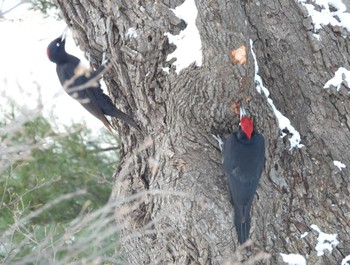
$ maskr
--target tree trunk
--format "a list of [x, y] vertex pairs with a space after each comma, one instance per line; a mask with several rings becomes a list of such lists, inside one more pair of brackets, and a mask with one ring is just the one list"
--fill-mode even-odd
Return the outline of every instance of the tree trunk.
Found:
[[[345, 86], [338, 91], [322, 88], [340, 66], [349, 67], [350, 51], [349, 33], [340, 28], [325, 26], [320, 32], [321, 42], [313, 36], [311, 22], [304, 7], [296, 1], [281, 0], [251, 1], [196, 0], [198, 12], [196, 23], [201, 37], [203, 61], [201, 66], [191, 65], [177, 74], [173, 67], [168, 74], [163, 70], [167, 57], [175, 47], [168, 42], [165, 32], [177, 34], [186, 26], [170, 9], [183, 4], [181, 0], [134, 1], [84, 0], [67, 1], [57, 0], [65, 19], [74, 33], [76, 41], [84, 51], [89, 51], [94, 61], [99, 61], [105, 50], [114, 67], [103, 77], [111, 95], [118, 107], [131, 115], [144, 130], [144, 136], [116, 121], [122, 145], [122, 162], [116, 173], [113, 200], [126, 200], [116, 215], [123, 227], [121, 239], [125, 259], [132, 264], [222, 264], [233, 260], [238, 244], [233, 224], [233, 210], [228, 191], [228, 182], [222, 169], [220, 149], [211, 134], [226, 135], [238, 126], [239, 117], [231, 111], [232, 102], [245, 102], [258, 130], [264, 134], [266, 143], [266, 165], [252, 208], [252, 227], [250, 235], [254, 242], [253, 254], [260, 250], [270, 253], [271, 257], [265, 264], [282, 264], [281, 253], [298, 253], [304, 256], [309, 264], [340, 264], [343, 258], [350, 254], [349, 225], [350, 207], [348, 169], [341, 171], [332, 164], [334, 159], [350, 166], [349, 101]], [[282, 138], [275, 115], [265, 95], [256, 91], [254, 77], [254, 61], [249, 42], [251, 38], [262, 78], [277, 109], [288, 118], [301, 137], [302, 148], [291, 148], [288, 134]], [[338, 233], [339, 244], [331, 253], [318, 257], [315, 249], [318, 233], [309, 227], [315, 223], [324, 233]], [[243, 45], [247, 47], [248, 59], [246, 64], [232, 64], [229, 52]], [[130, 28], [137, 30], [133, 36], [127, 33]], [[311, 232], [304, 238], [299, 237], [305, 232]]]

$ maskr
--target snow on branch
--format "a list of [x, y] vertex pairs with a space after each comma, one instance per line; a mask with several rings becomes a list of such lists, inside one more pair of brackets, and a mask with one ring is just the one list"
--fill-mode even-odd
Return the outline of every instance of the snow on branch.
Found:
[[338, 166], [338, 168], [341, 172], [343, 168], [347, 168], [345, 167], [347, 166], [339, 161], [334, 160], [333, 163], [337, 168]]
[[339, 241], [337, 239], [337, 234], [327, 234], [321, 231], [317, 225], [314, 224], [310, 227], [314, 230], [319, 233], [318, 240], [318, 242], [315, 248], [315, 249], [317, 252], [317, 256], [321, 256], [324, 255], [324, 251], [327, 250], [330, 252], [332, 252], [333, 248], [337, 246], [339, 243]]
[[341, 67], [335, 72], [335, 76], [333, 78], [326, 82], [326, 83], [324, 86], [324, 88], [329, 88], [332, 86], [336, 87], [338, 92], [340, 88], [342, 83], [345, 82], [347, 83], [347, 86], [350, 86], [350, 71], [344, 68], [345, 67]]
[[350, 263], [350, 255], [347, 256], [342, 260], [341, 265], [349, 265]]
[[288, 265], [306, 265], [306, 261], [304, 257], [302, 255], [298, 254], [286, 254], [280, 253], [280, 254], [282, 257], [284, 262], [288, 263]]
[[314, 26], [314, 36], [319, 39], [318, 31], [324, 26], [329, 24], [333, 26], [337, 26], [345, 28], [350, 32], [350, 13], [346, 12], [346, 5], [340, 0], [314, 0], [310, 1], [314, 4], [309, 4], [307, 0], [298, 0], [299, 4], [300, 3], [306, 8]]

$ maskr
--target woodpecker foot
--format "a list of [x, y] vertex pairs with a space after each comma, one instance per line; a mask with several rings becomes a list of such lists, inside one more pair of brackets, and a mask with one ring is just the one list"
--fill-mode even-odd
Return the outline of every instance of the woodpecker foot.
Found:
[[224, 142], [223, 141], [219, 135], [216, 135], [212, 134], [212, 137], [217, 141], [221, 152], [223, 151]]
[[98, 64], [97, 63], [92, 57], [90, 51], [86, 51], [85, 54], [85, 56], [89, 63], [93, 68], [96, 68]]
[[106, 52], [107, 51], [104, 51], [102, 57], [102, 64], [101, 62], [102, 66], [106, 66], [108, 64], [109, 60], [107, 57]]

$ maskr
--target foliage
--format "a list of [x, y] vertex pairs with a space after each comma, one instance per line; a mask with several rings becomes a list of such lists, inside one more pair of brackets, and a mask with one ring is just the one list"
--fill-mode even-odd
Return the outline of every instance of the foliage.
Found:
[[[93, 136], [91, 131], [81, 124], [77, 124], [67, 128], [65, 133], [56, 133], [46, 119], [38, 114], [31, 119], [27, 117], [16, 117], [14, 109], [8, 112], [3, 112], [0, 121], [1, 130], [0, 160], [8, 160], [6, 168], [0, 166], [0, 233], [3, 237], [0, 244], [0, 262], [6, 263], [9, 254], [13, 256], [13, 260], [20, 260], [24, 257], [32, 254], [34, 248], [39, 247], [49, 248], [55, 246], [55, 252], [47, 257], [64, 258], [68, 252], [67, 245], [84, 240], [94, 231], [108, 228], [113, 231], [94, 243], [92, 238], [86, 247], [76, 252], [73, 259], [79, 259], [97, 251], [103, 246], [104, 252], [112, 256], [117, 245], [117, 235], [115, 229], [110, 229], [116, 224], [109, 218], [109, 223], [100, 228], [91, 227], [92, 220], [83, 223], [82, 219], [86, 218], [105, 207], [111, 194], [113, 167], [118, 160], [116, 139], [106, 133]], [[101, 223], [97, 218], [92, 221]], [[82, 223], [76, 224], [77, 218]], [[17, 151], [11, 153], [15, 146]], [[71, 223], [75, 223], [74, 230]], [[28, 153], [22, 156], [24, 152]]]
[[[118, 233], [120, 228], [116, 225], [113, 214], [115, 209], [111, 203], [107, 203], [105, 206], [93, 212], [81, 214], [69, 223], [65, 224], [49, 224], [28, 226], [25, 222], [40, 212], [40, 210], [35, 212], [29, 216], [18, 220], [6, 231], [0, 235], [0, 264], [6, 264], [83, 264], [106, 264], [105, 261], [110, 262], [107, 264], [118, 264], [121, 260], [118, 239]], [[68, 198], [72, 198], [84, 192], [79, 191], [78, 192], [60, 197], [51, 202], [43, 208], [49, 207]]]
[[[117, 153], [113, 157], [104, 153], [98, 143], [92, 140], [90, 136], [91, 132], [80, 125], [73, 125], [63, 137], [53, 131], [48, 121], [41, 117], [37, 117], [33, 120], [26, 122], [23, 129], [12, 136], [11, 141], [19, 145], [23, 142], [38, 146], [31, 151], [30, 160], [21, 160], [14, 163], [0, 175], [0, 188], [3, 192], [3, 197], [0, 216], [7, 223], [13, 221], [13, 210], [15, 209], [22, 215], [34, 210], [57, 197], [61, 194], [73, 192], [83, 188], [87, 190], [86, 195], [62, 203], [43, 213], [32, 221], [33, 223], [62, 222], [72, 220], [81, 210], [84, 205], [88, 203], [88, 209], [93, 210], [106, 203], [111, 192], [111, 176], [113, 172], [113, 164], [117, 159]], [[0, 227], [5, 224], [1, 223]]]
[[28, 0], [12, 1], [11, 4], [13, 4], [9, 9], [5, 10], [3, 8], [5, 0], [2, 1], [0, 0], [0, 18], [2, 18], [8, 13], [15, 9], [19, 6], [25, 4], [29, 4], [29, 8], [31, 9], [40, 11], [44, 16], [49, 16], [49, 14], [57, 18], [58, 19], [62, 19], [58, 13], [58, 9], [54, 1], [50, 0]]
[[31, 8], [35, 10], [39, 10], [41, 12], [45, 15], [48, 15], [49, 11], [55, 9], [53, 10], [57, 10], [57, 7], [52, 0], [31, 0], [32, 7]]

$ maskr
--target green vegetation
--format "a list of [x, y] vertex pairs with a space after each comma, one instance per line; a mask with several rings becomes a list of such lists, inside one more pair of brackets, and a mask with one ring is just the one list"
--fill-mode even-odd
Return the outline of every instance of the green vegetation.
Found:
[[48, 15], [48, 12], [53, 9], [57, 10], [57, 7], [52, 0], [31, 0], [32, 8], [32, 9], [41, 11], [44, 15]]
[[[4, 0], [0, 1], [0, 18], [4, 18], [5, 15], [15, 9], [19, 6], [25, 4], [29, 6], [29, 9], [37, 10], [41, 12], [44, 16], [53, 16], [57, 18], [55, 19], [62, 19], [58, 13], [58, 9], [56, 5], [53, 0], [22, 0], [18, 1], [8, 0]], [[8, 5], [8, 9], [3, 9], [5, 2], [9, 2], [12, 3]]]
[[117, 140], [106, 132], [97, 136], [93, 136], [91, 131], [81, 124], [74, 125], [62, 133], [55, 132], [49, 122], [40, 115], [29, 120], [25, 117], [16, 117], [13, 111], [0, 113], [0, 161], [0, 264], [49, 264], [53, 261], [63, 264], [82, 259], [87, 260], [97, 254], [107, 257], [111, 257], [115, 254], [118, 247], [116, 225], [113, 218], [113, 207], [107, 203], [112, 189], [112, 175], [118, 160]]

